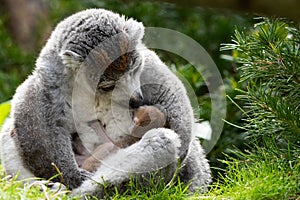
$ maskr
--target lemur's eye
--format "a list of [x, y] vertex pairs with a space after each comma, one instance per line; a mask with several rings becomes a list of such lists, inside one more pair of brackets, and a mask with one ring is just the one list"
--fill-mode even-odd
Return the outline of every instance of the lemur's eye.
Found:
[[115, 87], [115, 85], [111, 85], [113, 86], [102, 87], [98, 88], [100, 89], [107, 92], [110, 91], [112, 91]]
[[112, 81], [108, 81], [102, 80], [100, 78], [100, 82], [98, 83], [97, 90], [100, 90], [108, 92], [108, 91], [112, 91], [115, 87], [116, 81], [110, 80]]

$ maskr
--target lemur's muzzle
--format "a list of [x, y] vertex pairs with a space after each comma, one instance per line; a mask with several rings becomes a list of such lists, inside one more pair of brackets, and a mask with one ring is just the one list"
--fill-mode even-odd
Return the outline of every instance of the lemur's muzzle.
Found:
[[130, 96], [129, 104], [131, 108], [136, 108], [140, 107], [143, 103], [143, 97], [141, 91], [135, 91], [131, 97]]

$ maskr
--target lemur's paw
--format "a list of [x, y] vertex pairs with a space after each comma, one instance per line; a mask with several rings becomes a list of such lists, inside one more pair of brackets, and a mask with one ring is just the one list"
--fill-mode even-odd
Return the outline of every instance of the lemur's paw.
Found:
[[151, 153], [155, 152], [160, 153], [164, 153], [169, 152], [169, 155], [173, 155], [178, 158], [179, 148], [181, 146], [179, 136], [172, 130], [164, 128], [158, 128], [156, 129], [152, 129], [145, 134], [142, 138], [141, 143], [145, 144], [144, 147], [145, 151], [150, 151]]
[[39, 187], [40, 191], [42, 192], [48, 190], [46, 189], [50, 189], [52, 192], [59, 193], [64, 193], [68, 192], [67, 187], [63, 184], [59, 182], [53, 182], [46, 180], [36, 180], [38, 181], [33, 181], [29, 186], [29, 187], [36, 186], [34, 187]]
[[93, 174], [90, 172], [84, 169], [80, 168], [79, 167], [79, 171], [81, 175], [84, 179], [91, 177]]

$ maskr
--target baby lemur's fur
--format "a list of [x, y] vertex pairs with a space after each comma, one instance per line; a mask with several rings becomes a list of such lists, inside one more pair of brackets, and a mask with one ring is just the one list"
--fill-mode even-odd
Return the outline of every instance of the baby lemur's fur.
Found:
[[[166, 122], [166, 117], [165, 113], [164, 113], [154, 106], [141, 106], [135, 110], [133, 118], [134, 124], [130, 133], [123, 138], [117, 141], [108, 140], [104, 143], [98, 146], [91, 155], [87, 151], [84, 147], [79, 138], [74, 138], [75, 142], [73, 143], [76, 160], [79, 166], [80, 167], [93, 173], [100, 165], [102, 160], [110, 154], [116, 152], [120, 148], [124, 148], [129, 146], [141, 139], [144, 134], [148, 131], [155, 128], [161, 128], [165, 126]], [[105, 132], [105, 131], [101, 124], [102, 129], [96, 130], [102, 137], [108, 137]], [[98, 121], [93, 123], [99, 123]]]
[[[157, 171], [161, 179], [167, 182], [173, 177], [179, 161], [181, 165], [178, 175], [184, 183], [190, 184], [189, 188], [192, 192], [198, 189], [205, 190], [211, 181], [210, 169], [199, 141], [192, 138], [192, 126], [194, 122], [193, 112], [183, 84], [158, 57], [154, 52], [146, 48], [142, 43], [144, 28], [142, 24], [134, 20], [103, 9], [90, 9], [75, 14], [67, 18], [58, 24], [39, 56], [37, 60], [35, 69], [23, 84], [19, 86], [13, 98], [10, 118], [2, 128], [1, 139], [1, 158], [3, 166], [7, 174], [15, 174], [20, 171], [19, 178], [38, 177], [49, 179], [57, 174], [57, 170], [53, 167], [52, 162], [61, 170], [63, 183], [71, 189], [74, 194], [82, 194], [103, 196], [103, 181], [122, 190], [133, 175], [142, 184], [146, 186], [149, 173]], [[127, 116], [128, 106], [135, 107], [142, 105], [154, 105], [161, 110], [165, 111], [167, 128], [152, 129], [146, 132], [139, 141], [125, 148], [121, 148], [104, 158], [101, 165], [92, 173], [78, 167], [72, 145], [72, 135], [78, 134], [86, 148], [92, 153], [98, 145], [105, 143], [90, 126], [90, 122], [98, 120], [105, 126], [106, 133], [114, 141], [121, 140], [131, 127], [131, 119]], [[53, 181], [61, 181], [58, 177]]]

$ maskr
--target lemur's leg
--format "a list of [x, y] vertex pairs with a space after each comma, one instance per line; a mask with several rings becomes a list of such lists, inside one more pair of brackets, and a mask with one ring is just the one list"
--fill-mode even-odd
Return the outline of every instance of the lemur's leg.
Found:
[[180, 180], [184, 182], [185, 184], [189, 184], [189, 190], [193, 192], [198, 191], [198, 190], [202, 192], [206, 191], [207, 190], [207, 186], [211, 183], [211, 173], [210, 168], [203, 149], [200, 144], [199, 140], [195, 138], [191, 143], [187, 156], [184, 160], [182, 164], [182, 167], [179, 172]]
[[[58, 182], [50, 182], [46, 180], [43, 180], [39, 181], [35, 175], [31, 172], [24, 166], [22, 158], [19, 153], [18, 148], [13, 138], [14, 133], [13, 130], [13, 123], [12, 119], [8, 119], [3, 125], [2, 127], [2, 131], [0, 135], [0, 146], [1, 162], [3, 166], [7, 176], [11, 176], [12, 177], [17, 175], [17, 179], [20, 180], [24, 181], [24, 183], [28, 183], [37, 185], [38, 186], [45, 185], [49, 188], [54, 191], [62, 190], [66, 190], [65, 186]], [[42, 186], [41, 189], [43, 188]]]
[[0, 144], [1, 161], [4, 169], [6, 173], [6, 175], [14, 176], [18, 174], [18, 179], [21, 180], [30, 178], [34, 178], [35, 176], [24, 166], [23, 161], [20, 155], [14, 140], [13, 137], [13, 123], [12, 119], [8, 119], [4, 124], [2, 127], [2, 131], [0, 137]]
[[138, 179], [139, 183], [147, 185], [147, 180], [144, 179], [152, 172], [163, 170], [162, 175], [165, 180], [168, 181], [172, 178], [177, 166], [177, 161], [180, 144], [179, 136], [172, 130], [164, 128], [160, 128], [156, 129], [152, 129], [145, 134], [140, 141], [124, 149], [119, 149], [116, 153], [109, 156], [103, 160], [101, 166], [89, 180], [84, 181], [80, 187], [73, 190], [73, 195], [82, 195], [82, 193], [89, 195], [94, 195], [98, 197], [103, 197], [103, 184], [106, 183], [112, 186], [117, 186], [121, 192], [124, 188], [122, 186], [133, 177]]

